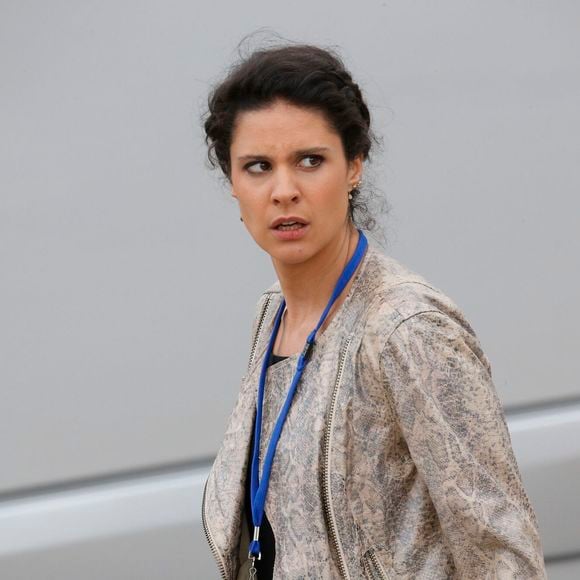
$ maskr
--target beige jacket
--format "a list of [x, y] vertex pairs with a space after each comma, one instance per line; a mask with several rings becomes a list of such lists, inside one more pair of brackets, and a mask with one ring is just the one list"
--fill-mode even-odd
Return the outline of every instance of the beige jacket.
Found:
[[[523, 487], [502, 408], [492, 380], [490, 365], [470, 324], [455, 303], [440, 290], [370, 244], [348, 294], [317, 341], [295, 395], [275, 455], [265, 509], [276, 539], [275, 579], [295, 579], [541, 579], [546, 578], [537, 518]], [[244, 511], [244, 488], [260, 367], [282, 296], [278, 281], [258, 299], [249, 363], [219, 451], [204, 487], [202, 516], [205, 532], [223, 579], [247, 578], [248, 539]], [[292, 377], [298, 356], [294, 355], [269, 367], [265, 394], [260, 458], [264, 457], [266, 447]]]

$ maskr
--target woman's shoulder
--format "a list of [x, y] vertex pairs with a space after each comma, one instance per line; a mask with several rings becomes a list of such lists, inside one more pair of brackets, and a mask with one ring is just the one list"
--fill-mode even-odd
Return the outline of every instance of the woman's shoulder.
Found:
[[454, 314], [461, 310], [458, 305], [442, 288], [435, 284], [424, 275], [416, 271], [405, 263], [394, 257], [383, 252], [380, 248], [370, 247], [369, 259], [365, 273], [365, 278], [370, 282], [369, 297], [373, 300], [375, 309], [383, 310], [389, 312], [396, 310], [403, 319], [425, 310], [437, 310], [449, 314]]
[[477, 339], [476, 334], [462, 307], [443, 289], [395, 257], [385, 254], [380, 249], [372, 248], [365, 274], [368, 281], [375, 280], [372, 291], [369, 291], [369, 316], [367, 322], [367, 330], [376, 335], [384, 344], [401, 325], [409, 327], [410, 322], [415, 326], [437, 326], [440, 333], [441, 328], [454, 329], [460, 332], [476, 345]]

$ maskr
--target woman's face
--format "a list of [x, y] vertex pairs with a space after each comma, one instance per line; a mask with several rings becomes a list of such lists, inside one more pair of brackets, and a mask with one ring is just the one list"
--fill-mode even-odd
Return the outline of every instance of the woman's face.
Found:
[[[257, 244], [276, 260], [287, 263], [303, 262], [344, 239], [346, 229], [352, 227], [348, 218], [348, 193], [362, 176], [362, 161], [360, 156], [350, 163], [346, 159], [340, 136], [331, 128], [321, 112], [297, 106], [283, 100], [278, 100], [262, 110], [242, 112], [237, 116], [230, 150], [232, 195], [238, 200], [241, 216], [247, 229]], [[282, 231], [273, 227], [273, 221], [285, 217], [290, 221], [300, 220], [305, 224], [295, 230]]]

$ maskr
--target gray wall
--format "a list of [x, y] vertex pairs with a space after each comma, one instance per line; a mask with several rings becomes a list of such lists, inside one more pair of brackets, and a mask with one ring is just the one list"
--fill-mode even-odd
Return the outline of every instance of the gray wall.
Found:
[[248, 3], [136, 2], [4, 2], [0, 4], [0, 371], [2, 402], [0, 406], [0, 526], [24, 521], [5, 509], [66, 491], [165, 474], [173, 478], [184, 469], [206, 469], [219, 444], [246, 362], [251, 319], [258, 294], [275, 279], [269, 258], [249, 239], [227, 188], [207, 168], [199, 118], [210, 86], [231, 62], [240, 37], [264, 25], [292, 39], [339, 47], [367, 96], [384, 146], [367, 173], [394, 208], [385, 222], [389, 252], [447, 292], [464, 309], [492, 363], [495, 382], [508, 411], [580, 399], [577, 364], [580, 342], [579, 273], [580, 34], [580, 5], [573, 2], [372, 2], [356, 5], [329, 1], [277, 3], [254, 0]]

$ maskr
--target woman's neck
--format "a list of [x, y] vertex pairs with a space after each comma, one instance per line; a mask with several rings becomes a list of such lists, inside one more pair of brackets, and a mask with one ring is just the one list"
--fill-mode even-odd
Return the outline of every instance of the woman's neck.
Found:
[[[306, 262], [298, 264], [286, 264], [273, 261], [283, 295], [286, 301], [285, 327], [297, 330], [306, 328], [312, 330], [318, 321], [328, 302], [339, 277], [348, 261], [355, 252], [359, 234], [354, 226], [349, 225], [335, 244], [331, 245]], [[334, 313], [346, 296], [354, 279], [354, 274], [349, 282], [330, 310], [325, 323], [319, 332], [323, 331]]]

